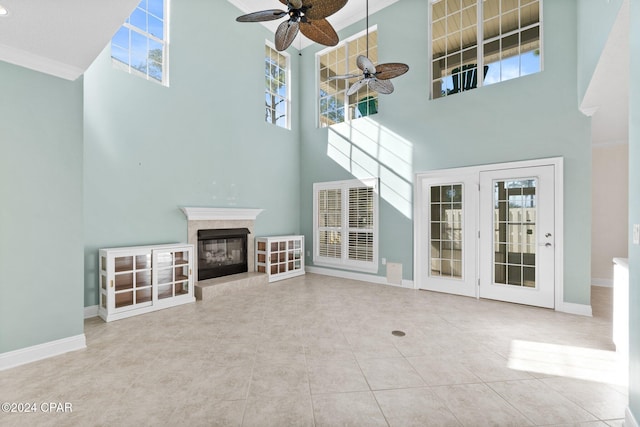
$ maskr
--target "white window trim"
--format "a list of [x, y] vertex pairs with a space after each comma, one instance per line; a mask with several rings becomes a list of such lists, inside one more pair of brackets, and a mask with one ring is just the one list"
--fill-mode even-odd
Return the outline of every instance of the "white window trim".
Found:
[[290, 54], [284, 51], [278, 51], [276, 48], [274, 43], [269, 40], [265, 39], [265, 45], [282, 55], [286, 58], [286, 98], [285, 102], [286, 114], [286, 123], [285, 127], [280, 127], [291, 131], [291, 114], [292, 110], [291, 99], [291, 59]]
[[[367, 178], [365, 179], [358, 179], [328, 182], [314, 183], [313, 186], [313, 263], [318, 266], [335, 267], [363, 272], [374, 273], [378, 273], [379, 243], [379, 178]], [[373, 206], [373, 258], [371, 262], [351, 260], [348, 257], [348, 235], [349, 231], [348, 220], [349, 207], [348, 209], [349, 188], [371, 187], [374, 193]], [[328, 189], [342, 189], [342, 235], [345, 236], [342, 240], [342, 255], [340, 259], [324, 257], [319, 256], [319, 240], [318, 201], [318, 191]]]

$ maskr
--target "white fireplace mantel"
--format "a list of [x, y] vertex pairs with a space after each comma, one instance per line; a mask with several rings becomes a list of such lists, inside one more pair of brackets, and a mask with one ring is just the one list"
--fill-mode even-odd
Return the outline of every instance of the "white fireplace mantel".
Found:
[[264, 209], [236, 208], [218, 208], [196, 207], [180, 207], [189, 221], [206, 220], [249, 220], [254, 221], [263, 210]]

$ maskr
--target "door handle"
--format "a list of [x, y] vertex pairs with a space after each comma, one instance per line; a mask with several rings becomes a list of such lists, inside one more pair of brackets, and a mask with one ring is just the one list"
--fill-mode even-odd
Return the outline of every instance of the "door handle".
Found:
[[551, 233], [546, 233], [545, 236], [547, 238], [551, 237]]

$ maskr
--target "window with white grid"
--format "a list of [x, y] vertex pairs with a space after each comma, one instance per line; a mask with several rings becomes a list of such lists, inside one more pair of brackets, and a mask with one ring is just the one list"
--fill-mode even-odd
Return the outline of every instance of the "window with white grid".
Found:
[[265, 104], [266, 108], [265, 121], [283, 128], [290, 129], [289, 120], [289, 64], [290, 56], [285, 52], [278, 52], [268, 41], [265, 46]]
[[111, 43], [111, 55], [114, 66], [141, 77], [168, 86], [168, 4], [169, 0], [142, 0], [122, 26], [113, 37]]
[[377, 113], [378, 109], [378, 93], [370, 90], [366, 84], [350, 97], [346, 95], [350, 85], [356, 83], [361, 77], [349, 79], [331, 79], [335, 76], [354, 74], [362, 75], [362, 71], [356, 66], [356, 60], [359, 55], [365, 55], [375, 64], [377, 64], [377, 30], [374, 26], [369, 32], [369, 41], [367, 54], [367, 39], [366, 32], [358, 34], [348, 39], [344, 40], [336, 46], [325, 49], [317, 54], [317, 59], [319, 74], [319, 126], [324, 127]]
[[320, 183], [314, 184], [314, 264], [320, 265], [335, 266], [370, 272], [377, 272], [378, 266], [377, 258], [378, 200], [378, 179], [365, 179]]
[[542, 0], [430, 0], [431, 8], [431, 48], [432, 60], [431, 95], [433, 99], [455, 94], [465, 91], [542, 71], [542, 45], [541, 41], [542, 21]]

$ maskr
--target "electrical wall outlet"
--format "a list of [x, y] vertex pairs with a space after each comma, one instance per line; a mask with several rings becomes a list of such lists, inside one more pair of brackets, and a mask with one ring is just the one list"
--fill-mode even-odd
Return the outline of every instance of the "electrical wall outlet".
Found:
[[386, 258], [382, 258], [381, 261], [382, 265], [386, 265]]
[[633, 224], [633, 244], [638, 245], [640, 244], [640, 224]]

